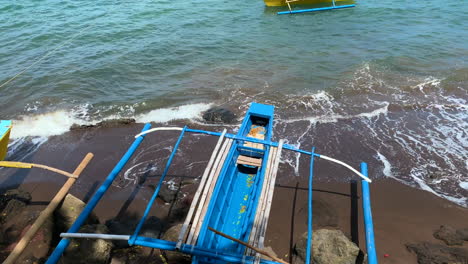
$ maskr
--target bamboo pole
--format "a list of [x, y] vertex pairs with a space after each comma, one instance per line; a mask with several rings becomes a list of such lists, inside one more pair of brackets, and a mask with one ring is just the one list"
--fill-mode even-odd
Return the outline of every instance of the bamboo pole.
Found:
[[73, 174], [59, 169], [44, 165], [40, 164], [28, 163], [21, 162], [5, 161], [0, 161], [0, 167], [21, 168], [27, 169], [36, 168], [40, 168], [42, 169], [51, 171], [65, 176], [71, 178], [77, 178], [77, 176]]
[[274, 190], [276, 179], [277, 173], [279, 166], [284, 140], [282, 138], [279, 142], [278, 149], [277, 147], [276, 155], [271, 173], [271, 181], [269, 186], [269, 190], [267, 192], [268, 195], [265, 206], [265, 210], [264, 214], [263, 221], [260, 226], [259, 235], [258, 246], [262, 247], [264, 246], [264, 242], [265, 234], [267, 229], [268, 221], [270, 214], [271, 207]]
[[[39, 229], [58, 206], [66, 195], [76, 180], [76, 177], [70, 177], [65, 183], [49, 204], [40, 214], [29, 230], [26, 233], [17, 244], [6, 260], [2, 264], [10, 264], [15, 263], [16, 260], [21, 254], [30, 241], [34, 236]], [[73, 173], [73, 175], [79, 176], [84, 169], [93, 157], [93, 153], [88, 153]]]
[[[271, 169], [276, 152], [277, 148], [275, 147], [270, 147], [270, 152], [268, 157], [268, 161], [265, 173], [265, 177], [260, 198], [259, 197], [259, 202], [257, 206], [257, 211], [253, 226], [251, 231], [249, 240], [249, 244], [256, 246], [257, 241], [258, 243], [257, 236], [257, 232], [259, 228], [259, 224], [263, 216], [264, 208], [265, 201], [267, 196], [266, 193], [269, 188], [268, 188], [271, 176]], [[246, 252], [249, 253], [251, 252]]]
[[208, 227], [208, 229], [219, 235], [220, 235], [226, 238], [241, 244], [259, 253], [272, 259], [277, 262], [285, 264], [290, 264], [283, 260], [263, 250], [252, 246], [242, 241], [232, 237], [228, 235], [214, 229], [210, 227]]
[[220, 151], [219, 151], [223, 140], [226, 133], [226, 129], [224, 129], [216, 145], [214, 150], [205, 170], [200, 182], [200, 186], [199, 186], [193, 199], [192, 204], [190, 208], [185, 221], [180, 231], [178, 239], [176, 248], [180, 248], [186, 235], [186, 232], [191, 221], [196, 207], [199, 206], [199, 199], [206, 184], [208, 176], [217, 155], [221, 155]]
[[194, 225], [191, 226], [190, 232], [187, 241], [188, 244], [194, 244], [197, 242], [198, 236], [206, 214], [211, 198], [214, 189], [221, 171], [232, 145], [233, 141], [232, 139], [227, 139], [224, 144], [222, 155], [218, 156], [211, 174], [210, 177], [210, 184], [207, 183], [207, 187], [202, 195], [202, 199], [200, 203], [202, 206], [198, 209], [195, 217], [193, 221]]

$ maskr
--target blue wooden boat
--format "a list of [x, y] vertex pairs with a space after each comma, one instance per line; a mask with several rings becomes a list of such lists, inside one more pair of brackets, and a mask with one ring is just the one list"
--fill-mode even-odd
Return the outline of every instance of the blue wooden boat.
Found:
[[[260, 144], [255, 144], [238, 140], [232, 144], [230, 151], [212, 197], [209, 208], [204, 220], [205, 225], [202, 227], [197, 246], [219, 251], [242, 255], [245, 250], [245, 246], [211, 232], [206, 228], [209, 226], [225, 234], [243, 241], [248, 239], [252, 228], [268, 160], [269, 148], [265, 148]], [[272, 127], [274, 110], [273, 106], [257, 104], [252, 104], [245, 117], [237, 136], [242, 137], [247, 137], [270, 141], [272, 134]], [[205, 257], [201, 262], [195, 260], [193, 263], [220, 263]]]
[[[308, 231], [306, 264], [310, 263], [312, 224], [312, 187], [314, 160], [318, 157], [341, 165], [349, 169], [362, 178], [364, 220], [368, 260], [369, 264], [377, 264], [374, 240], [370, 201], [369, 184], [370, 180], [367, 176], [367, 165], [362, 163], [360, 172], [344, 162], [316, 153], [313, 147], [312, 151], [302, 150], [287, 144], [282, 140], [275, 142], [271, 141], [273, 129], [274, 106], [252, 103], [237, 134], [199, 130], [182, 127], [159, 127], [151, 129], [151, 124], [146, 124], [141, 133], [135, 136], [134, 142], [88, 203], [67, 233], [61, 233], [62, 239], [46, 263], [53, 264], [57, 263], [70, 242], [70, 238], [92, 238], [126, 240], [130, 246], [136, 245], [165, 250], [179, 251], [191, 255], [193, 264], [234, 263], [287, 263], [280, 259], [268, 260], [261, 255], [265, 237], [280, 157], [283, 150], [293, 151], [310, 156], [309, 192], [308, 201], [309, 210], [308, 219]], [[171, 130], [180, 131], [180, 135], [169, 157], [158, 184], [133, 234], [125, 235], [77, 233], [119, 173], [132, 156], [147, 134], [162, 130]], [[169, 168], [181, 142], [186, 133], [193, 133], [211, 135], [219, 138], [204, 172], [190, 208], [182, 227], [177, 241], [170, 241], [140, 236], [140, 231], [158, 195]]]

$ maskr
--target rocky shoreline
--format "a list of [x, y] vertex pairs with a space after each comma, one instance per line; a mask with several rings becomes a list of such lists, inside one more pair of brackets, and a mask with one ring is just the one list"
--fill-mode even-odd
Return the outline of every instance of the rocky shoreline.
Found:
[[[320, 196], [314, 202], [314, 227], [312, 255], [314, 264], [352, 264], [365, 263], [365, 244], [353, 239], [352, 231], [342, 228], [342, 220], [340, 214], [334, 206], [334, 201], [324, 201]], [[79, 264], [84, 263], [109, 264], [132, 263], [190, 263], [190, 256], [175, 252], [157, 250], [141, 247], [129, 247], [125, 241], [111, 241], [99, 239], [74, 239], [62, 258], [61, 263]], [[412, 256], [412, 262], [405, 257], [405, 263], [436, 264], [450, 263], [465, 264], [468, 257], [468, 227], [456, 228], [450, 225], [443, 225], [432, 232], [432, 240], [422, 241], [415, 238], [412, 242], [404, 243], [400, 246], [405, 248], [406, 254]], [[0, 219], [2, 235], [0, 242], [1, 259], [5, 259], [16, 243], [32, 224], [40, 212], [34, 204], [31, 193], [20, 189], [11, 189], [0, 196]], [[63, 203], [48, 220], [35, 236], [17, 263], [44, 263], [58, 241], [59, 234], [66, 231], [72, 224], [86, 204], [69, 193]], [[171, 241], [176, 241], [184, 216], [187, 212], [190, 198], [170, 189], [165, 185], [159, 202], [173, 207], [168, 219], [161, 219], [155, 216], [149, 217], [142, 228], [141, 235], [146, 237], [159, 238]], [[79, 232], [94, 233], [131, 234], [138, 222], [138, 215], [120, 215], [102, 222], [94, 212]], [[302, 223], [299, 237], [293, 239], [292, 248], [281, 248], [281, 243], [273, 243], [271, 239], [280, 236], [283, 230], [270, 227], [267, 239], [267, 249], [273, 254], [295, 264], [304, 263], [307, 232], [303, 233]], [[379, 213], [376, 211], [376, 241], [379, 254], [380, 263], [397, 263], [402, 259], [395, 256], [403, 252], [382, 253], [388, 241], [378, 239], [380, 231]], [[304, 208], [296, 208], [295, 217], [303, 218]], [[466, 209], [455, 208], [461, 210], [466, 218]], [[426, 228], [421, 228], [420, 231], [427, 232]], [[277, 225], [273, 219], [272, 227]], [[281, 254], [286, 251], [293, 254]]]

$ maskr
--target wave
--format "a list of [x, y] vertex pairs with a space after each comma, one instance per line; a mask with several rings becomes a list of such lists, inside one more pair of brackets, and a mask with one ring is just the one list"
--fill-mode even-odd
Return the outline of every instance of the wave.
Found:
[[[73, 126], [94, 125], [100, 122], [108, 120], [126, 118], [133, 118], [139, 123], [154, 122], [163, 123], [175, 120], [188, 119], [193, 120], [200, 119], [203, 112], [209, 109], [213, 105], [210, 103], [199, 103], [195, 104], [190, 104], [174, 107], [156, 109], [149, 112], [135, 115], [133, 106], [123, 106], [113, 107], [114, 112], [102, 117], [101, 113], [109, 109], [99, 110], [94, 109], [88, 104], [83, 104], [68, 110], [60, 110], [39, 114], [23, 115], [13, 121], [13, 128], [11, 134], [11, 139], [19, 139], [29, 137], [39, 137], [46, 138], [51, 136], [55, 136], [63, 134], [69, 131]], [[37, 107], [28, 107], [37, 112]]]
[[177, 107], [169, 108], [165, 108], [153, 110], [147, 113], [139, 115], [135, 118], [137, 122], [143, 123], [152, 122], [164, 123], [175, 120], [192, 119], [201, 119], [202, 113], [208, 110], [213, 104], [209, 103], [199, 103], [197, 104], [193, 104], [185, 105]]

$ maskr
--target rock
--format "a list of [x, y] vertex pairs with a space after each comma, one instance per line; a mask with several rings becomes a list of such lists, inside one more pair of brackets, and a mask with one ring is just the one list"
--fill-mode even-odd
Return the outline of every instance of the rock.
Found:
[[[85, 206], [86, 204], [82, 201], [71, 194], [67, 194], [63, 202], [60, 207], [56, 209], [54, 213], [56, 225], [57, 233], [66, 232], [70, 228]], [[91, 213], [87, 220], [85, 224], [95, 224], [99, 223], [97, 216], [93, 213]]]
[[[97, 264], [107, 264], [110, 260], [110, 256], [113, 245], [110, 240], [77, 238], [78, 239], [72, 239], [70, 244], [64, 253], [64, 256], [62, 257], [63, 263], [72, 264], [86, 264], [90, 263]], [[83, 233], [87, 233], [108, 234], [109, 232], [108, 228], [105, 225], [99, 224], [95, 225], [87, 225], [82, 227], [79, 232]]]
[[[15, 247], [19, 240], [23, 237], [40, 214], [40, 211], [31, 211], [26, 209], [19, 214], [16, 218], [4, 224], [1, 231], [2, 235], [2, 243], [6, 247], [2, 249], [1, 256], [2, 258], [6, 258]], [[51, 246], [53, 235], [53, 226], [54, 228], [53, 216], [51, 215], [44, 223], [24, 250], [21, 255], [14, 263], [33, 263], [38, 260], [46, 258]]]
[[[278, 257], [278, 256], [270, 246], [266, 246], [268, 247], [263, 248], [263, 252], [264, 251], [270, 254], [271, 256]], [[262, 255], [262, 257], [261, 258], [273, 261], [273, 259], [272, 259], [267, 256]]]
[[[165, 251], [165, 256], [169, 264], [170, 263], [180, 263], [182, 264], [187, 263], [187, 264], [191, 263], [191, 256], [189, 255], [174, 251]], [[177, 224], [168, 229], [163, 235], [162, 239], [170, 241], [177, 242], [180, 231], [183, 225], [184, 224]]]
[[457, 232], [464, 241], [468, 241], [468, 228], [464, 228], [462, 229], [458, 229]]
[[[45, 260], [47, 257], [50, 250], [53, 237], [54, 224], [53, 215], [50, 215], [41, 227], [34, 236], [33, 238], [17, 260], [16, 263], [37, 263], [42, 262], [38, 260]], [[30, 225], [26, 226], [23, 230], [21, 237], [27, 232], [36, 218], [34, 218]], [[39, 215], [39, 211], [37, 215]]]
[[[129, 217], [122, 219], [113, 219], [106, 221], [106, 225], [109, 229], [110, 233], [115, 234], [124, 235], [133, 234], [138, 223], [139, 219], [136, 215], [131, 217]], [[154, 216], [150, 216], [145, 222], [141, 229], [140, 234], [142, 236], [154, 238], [158, 238], [160, 236], [163, 226], [161, 220]], [[127, 241], [119, 241], [115, 240], [114, 244], [116, 248], [124, 248], [129, 247]]]
[[23, 202], [18, 200], [13, 199], [7, 202], [5, 207], [2, 211], [0, 215], [0, 223], [3, 224], [10, 221], [14, 219], [25, 209], [27, 204]]
[[29, 193], [20, 189], [12, 189], [4, 193], [0, 198], [0, 206], [1, 210], [0, 217], [0, 223], [3, 224], [11, 220], [16, 218], [18, 214], [20, 214], [32, 198]]
[[[316, 264], [355, 264], [359, 254], [360, 249], [344, 235], [342, 231], [338, 230], [320, 229], [313, 232], [312, 251], [312, 262]], [[303, 263], [306, 258], [307, 231], [296, 244], [295, 249], [296, 254], [301, 261]]]
[[447, 178], [447, 173], [446, 173], [442, 171], [437, 171], [429, 175], [429, 178], [433, 180], [439, 180], [445, 178]]
[[161, 262], [160, 251], [151, 249], [152, 248], [137, 246], [132, 246], [134, 247], [115, 249], [112, 252], [112, 259], [110, 264], [132, 264], [153, 263], [165, 263]]
[[442, 225], [438, 230], [434, 232], [433, 236], [438, 239], [443, 241], [448, 245], [450, 246], [455, 245], [463, 245], [464, 239], [462, 234], [452, 227], [444, 225]]
[[1, 200], [2, 202], [6, 200], [7, 201], [13, 199], [17, 200], [22, 201], [27, 204], [31, 201], [32, 198], [30, 193], [20, 189], [12, 189], [7, 191], [2, 195]]
[[203, 115], [203, 119], [208, 122], [213, 123], [225, 123], [230, 124], [234, 122], [237, 118], [235, 114], [231, 111], [227, 109], [218, 107], [213, 107], [206, 111]]
[[433, 244], [426, 242], [415, 244], [407, 244], [406, 246], [408, 250], [415, 253], [417, 257], [418, 264], [465, 264], [468, 259], [468, 250], [463, 248], [455, 247], [450, 247], [443, 245]]
[[177, 196], [178, 196], [179, 190], [176, 189], [176, 190], [170, 188], [171, 185], [167, 184], [163, 184], [159, 192], [158, 197], [162, 199], [163, 201], [167, 203], [171, 203], [176, 200]]

